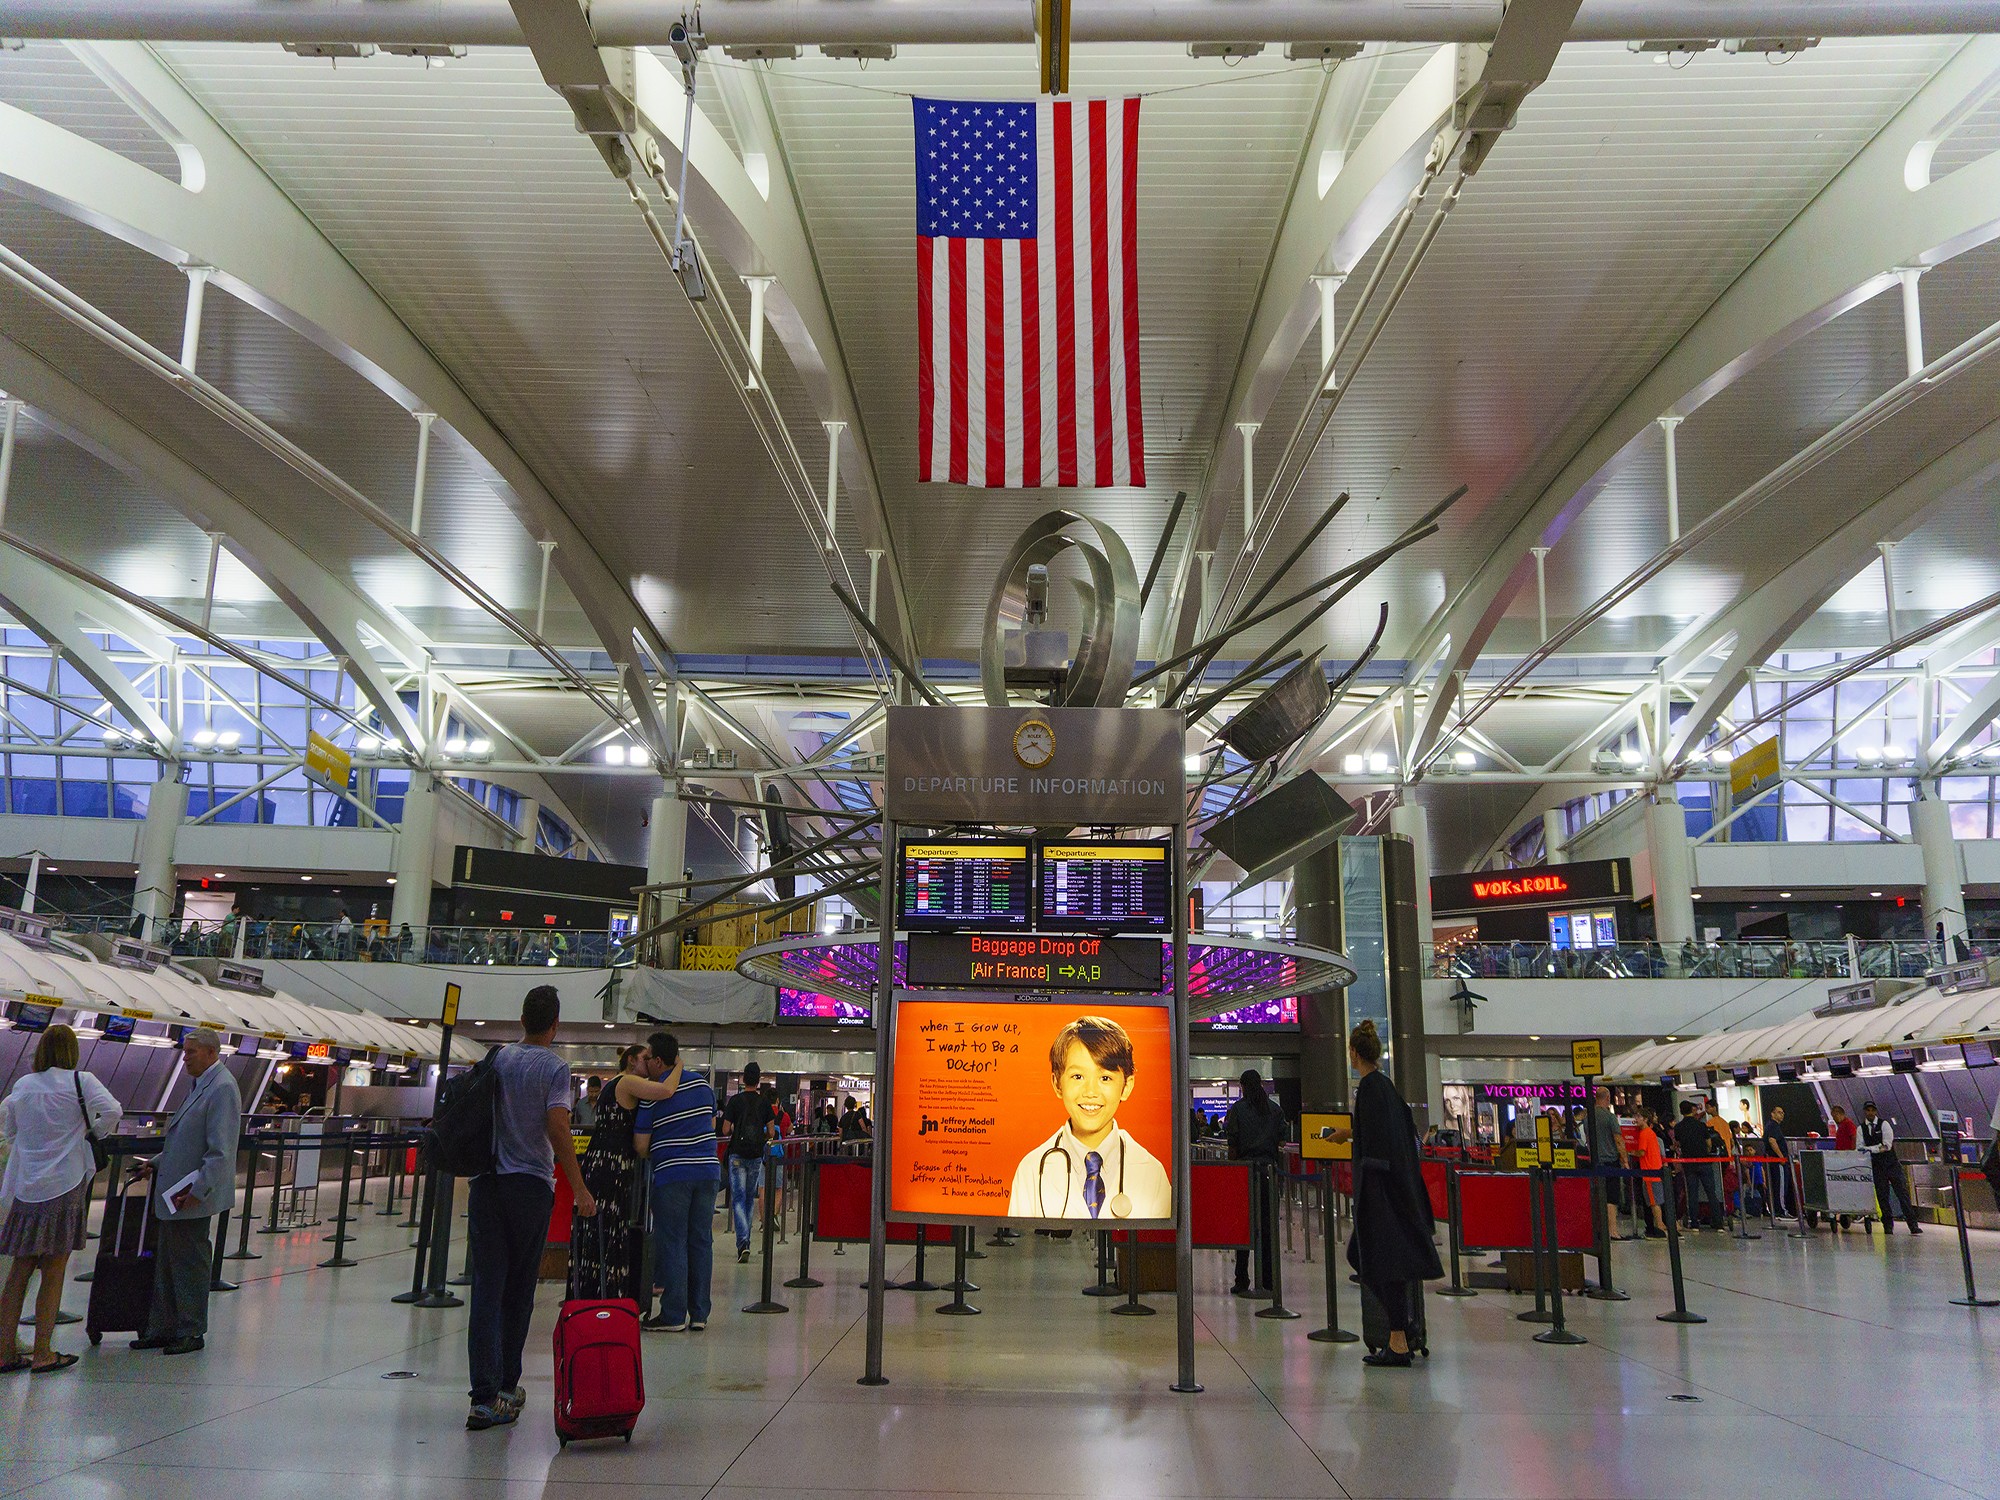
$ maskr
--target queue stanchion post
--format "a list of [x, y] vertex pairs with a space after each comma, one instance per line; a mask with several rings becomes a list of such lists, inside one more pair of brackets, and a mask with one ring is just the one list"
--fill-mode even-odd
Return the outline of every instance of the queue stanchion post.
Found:
[[1953, 1165], [1953, 1208], [1966, 1295], [1960, 1298], [1948, 1299], [1951, 1305], [1970, 1307], [1987, 1307], [2000, 1305], [2000, 1298], [1980, 1297], [1975, 1283], [1968, 1228], [1962, 1202], [1962, 1191], [1959, 1184], [1969, 1175]]
[[407, 1149], [415, 1149], [418, 1153], [416, 1170], [410, 1180], [408, 1188], [408, 1217], [396, 1227], [410, 1229], [421, 1229], [422, 1225], [420, 1199], [431, 1184], [430, 1176], [422, 1168], [421, 1135], [417, 1134], [404, 1144]]
[[971, 1226], [961, 1226], [954, 1230], [954, 1278], [948, 1285], [953, 1294], [952, 1301], [933, 1310], [941, 1315], [954, 1316], [978, 1316], [982, 1310], [969, 1304], [965, 1299], [968, 1290], [978, 1290], [966, 1277], [965, 1251], [972, 1234]]
[[1546, 1201], [1544, 1237], [1548, 1243], [1551, 1266], [1550, 1285], [1551, 1326], [1532, 1336], [1535, 1342], [1557, 1346], [1579, 1346], [1589, 1343], [1585, 1337], [1567, 1329], [1564, 1314], [1564, 1298], [1561, 1273], [1559, 1224], [1556, 1195], [1556, 1174], [1553, 1167], [1542, 1167], [1540, 1171], [1541, 1185]]
[[[1303, 1315], [1284, 1306], [1282, 1290], [1282, 1250], [1274, 1244], [1274, 1252], [1271, 1257], [1271, 1305], [1257, 1311], [1254, 1316], [1261, 1319], [1278, 1320], [1295, 1320]], [[1271, 1184], [1274, 1191], [1278, 1190], [1282, 1182], [1280, 1165], [1273, 1163], [1268, 1168]]]
[[1094, 1285], [1083, 1289], [1082, 1295], [1093, 1297], [1117, 1297], [1122, 1295], [1122, 1290], [1110, 1282], [1109, 1276], [1112, 1260], [1111, 1231], [1101, 1230], [1096, 1232], [1096, 1280]]
[[1326, 1326], [1308, 1332], [1307, 1337], [1311, 1341], [1329, 1343], [1350, 1343], [1358, 1341], [1359, 1335], [1342, 1328], [1339, 1321], [1337, 1290], [1339, 1257], [1335, 1255], [1336, 1231], [1332, 1162], [1324, 1163], [1323, 1177], [1324, 1254], [1323, 1260]]
[[774, 1165], [778, 1160], [767, 1155], [763, 1159], [763, 1206], [761, 1244], [762, 1256], [761, 1293], [758, 1301], [741, 1309], [748, 1314], [776, 1314], [789, 1312], [788, 1305], [775, 1301], [773, 1284], [775, 1269], [774, 1246], [775, 1240]]
[[[1436, 1295], [1455, 1298], [1477, 1297], [1478, 1291], [1463, 1285], [1461, 1266], [1461, 1243], [1462, 1237], [1459, 1171], [1457, 1165], [1447, 1163], [1446, 1170], [1447, 1205], [1448, 1210], [1447, 1235], [1450, 1260], [1450, 1286], [1439, 1290]], [[1332, 1224], [1329, 1214], [1329, 1232]]]
[[1660, 1170], [1670, 1272], [1675, 1306], [1671, 1312], [1656, 1316], [1658, 1321], [1683, 1324], [1699, 1324], [1707, 1321], [1704, 1316], [1687, 1309], [1681, 1255], [1679, 1209], [1672, 1165], [1667, 1163]]
[[435, 1175], [430, 1210], [431, 1228], [427, 1276], [423, 1293], [414, 1304], [429, 1309], [448, 1309], [464, 1305], [463, 1300], [448, 1290], [445, 1284], [445, 1272], [448, 1265], [452, 1218], [455, 1206], [455, 1178], [440, 1172]]
[[425, 1271], [427, 1267], [430, 1230], [428, 1204], [435, 1191], [435, 1172], [424, 1171], [412, 1185], [410, 1199], [413, 1226], [419, 1231], [411, 1247], [415, 1253], [411, 1287], [407, 1292], [396, 1294], [391, 1299], [394, 1303], [415, 1304], [424, 1296]]
[[270, 1192], [270, 1204], [267, 1222], [256, 1231], [259, 1235], [275, 1235], [282, 1232], [279, 1226], [280, 1209], [283, 1192], [283, 1159], [286, 1141], [282, 1132], [274, 1134], [273, 1145], [273, 1171]]
[[822, 1287], [824, 1283], [810, 1275], [810, 1252], [816, 1224], [819, 1173], [817, 1159], [807, 1156], [800, 1187], [799, 1274], [783, 1283], [789, 1289], [810, 1289]]
[[1740, 1157], [1737, 1157], [1737, 1198], [1736, 1211], [1737, 1231], [1734, 1237], [1739, 1243], [1763, 1238], [1760, 1234], [1750, 1232], [1748, 1228], [1749, 1215], [1744, 1211], [1744, 1202], [1746, 1182], [1745, 1173], [1745, 1166]]
[[340, 1193], [334, 1233], [332, 1237], [333, 1253], [329, 1259], [319, 1263], [320, 1268], [341, 1268], [350, 1267], [358, 1263], [346, 1255], [353, 1159], [353, 1143], [351, 1133], [343, 1142], [343, 1158]]
[[249, 1250], [248, 1241], [255, 1217], [254, 1202], [259, 1154], [253, 1134], [250, 1140], [243, 1204], [239, 1220], [238, 1245], [225, 1259], [248, 1260], [261, 1258], [261, 1253]]
[[1140, 1301], [1137, 1230], [1128, 1230], [1126, 1236], [1126, 1249], [1123, 1278], [1126, 1300], [1110, 1308], [1110, 1314], [1126, 1316], [1149, 1316], [1157, 1314], [1159, 1310]]
[[1535, 1304], [1533, 1308], [1516, 1314], [1516, 1321], [1545, 1323], [1550, 1321], [1542, 1246], [1544, 1232], [1542, 1204], [1534, 1171], [1530, 1168], [1526, 1178], [1530, 1224], [1529, 1249]]
[[1611, 1249], [1612, 1238], [1609, 1229], [1610, 1205], [1609, 1178], [1598, 1178], [1593, 1171], [1591, 1182], [1591, 1200], [1599, 1275], [1597, 1287], [1585, 1289], [1582, 1295], [1591, 1300], [1611, 1302], [1630, 1301], [1630, 1294], [1614, 1287], [1612, 1278]]
[[472, 1260], [471, 1237], [468, 1225], [459, 1273], [448, 1280], [446, 1285], [456, 1287], [469, 1287], [472, 1282]]
[[393, 1216], [399, 1211], [399, 1200], [404, 1177], [403, 1165], [404, 1159], [403, 1143], [392, 1135], [386, 1153], [386, 1189], [383, 1205], [377, 1210], [378, 1216]]
[[1809, 1239], [1812, 1233], [1808, 1224], [1803, 1197], [1803, 1174], [1802, 1161], [1796, 1158], [1788, 1159], [1787, 1168], [1791, 1176], [1792, 1190], [1793, 1227], [1786, 1237], [1794, 1239]]
[[1271, 1293], [1265, 1274], [1265, 1259], [1268, 1253], [1267, 1246], [1271, 1238], [1268, 1216], [1269, 1202], [1263, 1187], [1262, 1164], [1252, 1161], [1249, 1168], [1250, 1215], [1249, 1286], [1240, 1290], [1232, 1288], [1232, 1293], [1247, 1300], [1269, 1300]]
[[232, 1292], [239, 1289], [238, 1284], [225, 1280], [222, 1275], [223, 1264], [226, 1257], [227, 1235], [230, 1215], [228, 1209], [224, 1208], [217, 1217], [218, 1221], [214, 1237], [211, 1271], [210, 1292]]
[[978, 1247], [976, 1226], [966, 1225], [966, 1253], [965, 1258], [969, 1261], [982, 1260], [990, 1257]]
[[928, 1280], [926, 1272], [926, 1249], [927, 1235], [924, 1231], [924, 1226], [918, 1225], [915, 1261], [912, 1279], [901, 1283], [887, 1283], [890, 1289], [922, 1293], [940, 1289], [937, 1284]]

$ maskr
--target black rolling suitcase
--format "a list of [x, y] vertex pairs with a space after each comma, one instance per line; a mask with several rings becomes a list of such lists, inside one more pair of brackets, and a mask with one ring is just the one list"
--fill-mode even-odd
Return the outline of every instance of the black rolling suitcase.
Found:
[[[1390, 1330], [1386, 1311], [1370, 1286], [1365, 1283], [1358, 1283], [1362, 1313], [1362, 1335], [1365, 1346], [1371, 1354], [1389, 1349]], [[1421, 1282], [1405, 1283], [1409, 1287], [1410, 1305], [1406, 1338], [1412, 1354], [1428, 1355], [1423, 1286]]]
[[106, 1202], [85, 1317], [85, 1331], [92, 1345], [100, 1344], [105, 1333], [144, 1334], [149, 1317], [154, 1283], [156, 1232], [150, 1209], [152, 1190], [149, 1178], [144, 1192], [136, 1195], [114, 1194]]

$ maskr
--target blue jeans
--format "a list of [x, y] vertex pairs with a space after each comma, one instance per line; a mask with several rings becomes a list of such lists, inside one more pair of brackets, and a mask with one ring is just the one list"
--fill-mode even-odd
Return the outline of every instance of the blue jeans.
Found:
[[751, 1236], [752, 1208], [756, 1194], [763, 1180], [764, 1162], [762, 1158], [745, 1158], [732, 1153], [728, 1158], [732, 1215], [737, 1248], [740, 1253], [749, 1247]]
[[512, 1391], [520, 1385], [525, 1343], [533, 1313], [539, 1268], [554, 1204], [554, 1185], [535, 1175], [511, 1173], [485, 1175], [472, 1179], [469, 1195], [469, 1240], [472, 1268], [467, 1338], [473, 1405], [490, 1404], [499, 1393]]
[[689, 1319], [706, 1323], [711, 1311], [710, 1289], [712, 1276], [712, 1223], [715, 1195], [715, 1177], [707, 1176], [693, 1179], [654, 1181], [649, 1188], [654, 1238], [654, 1283], [659, 1294], [655, 1316], [673, 1324]]

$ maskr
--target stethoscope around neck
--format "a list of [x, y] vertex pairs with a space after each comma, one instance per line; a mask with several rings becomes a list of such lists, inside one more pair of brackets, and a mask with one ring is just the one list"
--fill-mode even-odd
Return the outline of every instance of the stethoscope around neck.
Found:
[[[1068, 1218], [1067, 1209], [1075, 1163], [1069, 1149], [1062, 1144], [1064, 1129], [1059, 1129], [1039, 1157], [1037, 1165], [1037, 1200], [1041, 1218]], [[1115, 1218], [1130, 1217], [1132, 1204], [1125, 1190], [1126, 1138], [1122, 1132], [1115, 1132], [1118, 1137], [1118, 1190], [1106, 1205]], [[1046, 1213], [1046, 1167], [1051, 1156], [1061, 1156], [1063, 1164], [1063, 1185], [1062, 1208], [1056, 1216]]]

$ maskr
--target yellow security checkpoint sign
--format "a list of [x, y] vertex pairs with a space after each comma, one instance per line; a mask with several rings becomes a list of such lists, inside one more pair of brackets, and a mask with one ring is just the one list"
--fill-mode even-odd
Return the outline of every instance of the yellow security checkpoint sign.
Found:
[[1352, 1118], [1351, 1114], [1330, 1112], [1321, 1113], [1305, 1112], [1301, 1114], [1301, 1157], [1308, 1160], [1352, 1160], [1352, 1142], [1336, 1142], [1330, 1138], [1330, 1132], [1336, 1129], [1351, 1129]]
[[1730, 761], [1730, 780], [1732, 799], [1738, 803], [1761, 792], [1781, 779], [1782, 772], [1778, 738], [1773, 737], [1750, 748]]
[[307, 776], [333, 789], [346, 790], [351, 779], [352, 767], [351, 755], [327, 737], [315, 731], [308, 731], [304, 769]]
[[1543, 1166], [1550, 1166], [1554, 1164], [1554, 1144], [1552, 1122], [1548, 1114], [1537, 1115], [1535, 1122], [1536, 1139], [1535, 1144], [1536, 1164]]
[[447, 983], [445, 987], [445, 996], [442, 1023], [445, 1027], [455, 1026], [460, 1005], [461, 987], [458, 983]]
[[1552, 1165], [1559, 1170], [1575, 1170], [1578, 1164], [1577, 1159], [1577, 1153], [1571, 1147], [1554, 1148]]
[[1603, 1073], [1602, 1039], [1589, 1039], [1572, 1041], [1572, 1075], [1579, 1078], [1595, 1078]]

